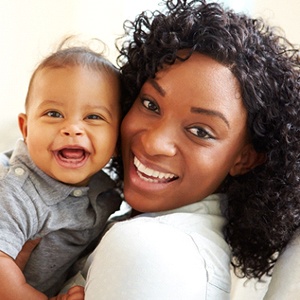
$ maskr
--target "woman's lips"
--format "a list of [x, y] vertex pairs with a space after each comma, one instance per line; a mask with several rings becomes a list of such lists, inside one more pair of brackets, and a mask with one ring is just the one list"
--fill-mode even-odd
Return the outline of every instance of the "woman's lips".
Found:
[[134, 157], [133, 163], [136, 168], [137, 173], [140, 178], [145, 181], [152, 183], [167, 183], [174, 180], [179, 177], [175, 175], [176, 174], [161, 172], [147, 167], [140, 162], [137, 157]]

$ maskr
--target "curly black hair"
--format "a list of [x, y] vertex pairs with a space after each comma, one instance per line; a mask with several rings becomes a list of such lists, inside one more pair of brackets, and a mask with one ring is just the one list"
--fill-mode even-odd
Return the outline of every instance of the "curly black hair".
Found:
[[[291, 44], [278, 29], [269, 26], [261, 19], [253, 19], [242, 13], [237, 13], [216, 3], [207, 3], [203, 1], [165, 0], [165, 11], [144, 11], [132, 22], [128, 21], [124, 23], [125, 35], [119, 50], [120, 54], [118, 60], [126, 90], [126, 111], [130, 108], [147, 78], [154, 78], [156, 73], [165, 65], [171, 65], [177, 60], [187, 60], [192, 53], [197, 52], [207, 55], [230, 69], [240, 83], [243, 102], [248, 112], [247, 123], [250, 137], [256, 151], [265, 154], [266, 161], [246, 174], [235, 177], [228, 176], [224, 183], [223, 190], [229, 196], [223, 210], [228, 222], [224, 230], [225, 238], [231, 247], [233, 255], [232, 264], [238, 276], [260, 278], [265, 274], [270, 275], [278, 253], [286, 246], [292, 235], [300, 223], [299, 148], [300, 119], [299, 114], [300, 110], [299, 91], [300, 79], [299, 48]], [[179, 49], [190, 49], [188, 57], [179, 57], [178, 53]]]

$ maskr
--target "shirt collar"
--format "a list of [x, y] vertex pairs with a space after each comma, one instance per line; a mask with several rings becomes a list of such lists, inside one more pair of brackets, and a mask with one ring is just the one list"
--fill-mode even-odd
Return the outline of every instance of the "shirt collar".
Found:
[[227, 195], [223, 194], [217, 193], [216, 194], [212, 194], [201, 200], [197, 202], [190, 204], [174, 209], [166, 211], [150, 213], [143, 214], [146, 215], [151, 215], [152, 217], [170, 214], [177, 213], [187, 213], [204, 214], [208, 214], [213, 215], [222, 216], [221, 208], [220, 205], [221, 201], [225, 200]]

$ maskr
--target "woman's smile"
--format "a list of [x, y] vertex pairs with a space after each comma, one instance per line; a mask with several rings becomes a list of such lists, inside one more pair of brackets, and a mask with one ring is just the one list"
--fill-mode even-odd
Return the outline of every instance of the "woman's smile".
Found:
[[147, 167], [140, 162], [137, 157], [134, 157], [134, 164], [136, 168], [138, 176], [142, 179], [148, 182], [157, 183], [166, 183], [176, 179], [177, 175], [170, 173], [166, 173], [155, 170], [148, 167]]
[[138, 210], [143, 211], [159, 211], [172, 209], [199, 201], [216, 191], [234, 166], [240, 162], [242, 150], [247, 143], [246, 118], [246, 111], [240, 96], [238, 83], [234, 76], [228, 68], [206, 56], [194, 53], [187, 61], [177, 63], [158, 72], [155, 78], [146, 81], [132, 107], [123, 120], [121, 128], [123, 162], [124, 166], [124, 193], [126, 201]]

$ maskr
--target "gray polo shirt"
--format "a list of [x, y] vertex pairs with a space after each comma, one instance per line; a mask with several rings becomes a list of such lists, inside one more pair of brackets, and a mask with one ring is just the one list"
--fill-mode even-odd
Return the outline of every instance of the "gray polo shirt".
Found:
[[26, 146], [23, 141], [18, 141], [8, 167], [0, 166], [0, 193], [1, 197], [0, 206], [0, 250], [4, 252], [13, 258], [17, 256], [23, 245], [27, 240], [42, 237], [42, 240], [32, 254], [24, 272], [27, 282], [50, 297], [58, 292], [65, 279], [69, 268], [91, 241], [101, 233], [109, 216], [119, 208], [120, 202], [119, 198], [104, 197], [104, 199], [96, 199], [99, 194], [113, 187], [114, 183], [107, 174], [101, 171], [94, 175], [87, 187], [73, 187], [59, 182], [48, 176], [35, 166], [28, 154]]

